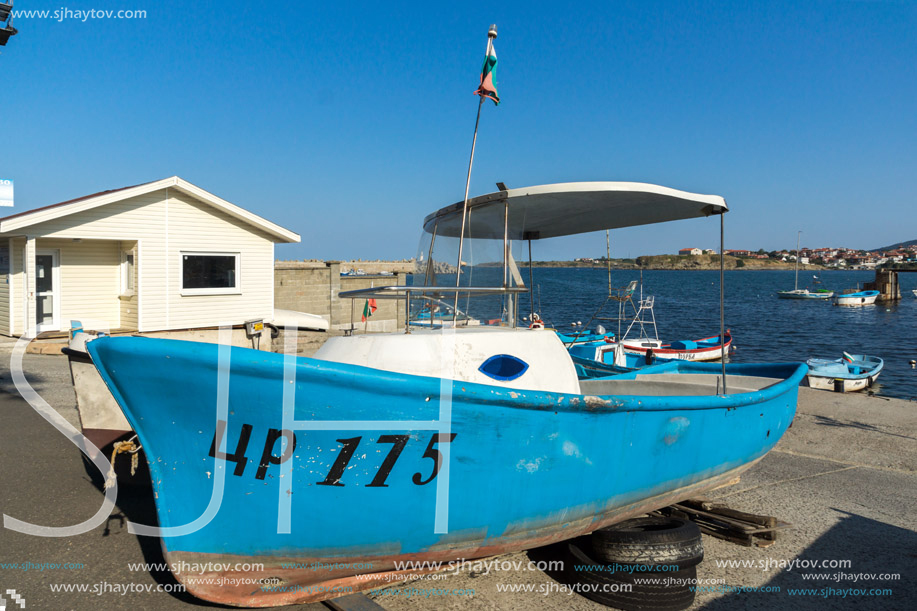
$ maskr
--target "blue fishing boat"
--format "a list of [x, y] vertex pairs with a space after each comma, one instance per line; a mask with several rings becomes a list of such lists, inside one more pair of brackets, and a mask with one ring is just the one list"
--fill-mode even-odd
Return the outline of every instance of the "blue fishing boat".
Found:
[[571, 345], [593, 344], [597, 342], [606, 343], [614, 342], [615, 333], [602, 330], [600, 333], [598, 329], [595, 331], [585, 330], [581, 333], [575, 334], [570, 334], [555, 330], [558, 337], [564, 344]]
[[[311, 359], [214, 344], [131, 337], [101, 337], [86, 343], [93, 362], [138, 435], [149, 461], [165, 558], [189, 593], [220, 604], [270, 606], [321, 600], [431, 570], [401, 564], [478, 558], [569, 539], [693, 496], [730, 481], [761, 459], [778, 441], [795, 415], [798, 385], [806, 373], [805, 364], [711, 364], [676, 361], [641, 370], [579, 380], [575, 363], [554, 331], [517, 326], [519, 305], [527, 289], [516, 266], [511, 242], [726, 213], [725, 200], [646, 184], [605, 182], [560, 184], [503, 190], [443, 208], [424, 219], [425, 284], [379, 287], [342, 293], [343, 298], [401, 299], [408, 309], [404, 332], [331, 337]], [[503, 254], [503, 275], [498, 286], [468, 286], [474, 263], [455, 278], [430, 271], [442, 244], [461, 239], [492, 240]], [[489, 304], [503, 313], [504, 325], [463, 325], [457, 314], [450, 328], [422, 328], [409, 323], [425, 302], [451, 295], [473, 319]]]
[[851, 306], [861, 306], [874, 304], [880, 293], [878, 290], [856, 290], [858, 291], [849, 292], [837, 295], [835, 298], [836, 305]]
[[640, 295], [639, 306], [633, 305], [634, 315], [619, 341], [612, 335], [607, 337], [575, 342], [567, 341], [565, 335], [560, 335], [572, 356], [592, 359], [601, 363], [613, 364], [620, 368], [631, 369], [640, 368], [658, 361], [673, 360], [704, 361], [718, 360], [729, 354], [732, 348], [732, 338], [730, 330], [726, 329], [722, 341], [720, 335], [694, 340], [683, 340], [663, 343], [658, 337], [654, 313], [654, 296], [644, 298]]
[[879, 375], [884, 365], [884, 361], [880, 357], [865, 355], [852, 355], [844, 352], [842, 358], [834, 359], [811, 358], [806, 361], [809, 369], [806, 379], [808, 386], [818, 389], [840, 392], [849, 392], [861, 390], [872, 386]]

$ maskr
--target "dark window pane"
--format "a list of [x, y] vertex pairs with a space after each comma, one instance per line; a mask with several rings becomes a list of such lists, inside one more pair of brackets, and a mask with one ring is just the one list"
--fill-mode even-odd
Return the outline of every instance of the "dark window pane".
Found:
[[236, 257], [232, 255], [183, 255], [183, 289], [230, 288], [236, 288]]

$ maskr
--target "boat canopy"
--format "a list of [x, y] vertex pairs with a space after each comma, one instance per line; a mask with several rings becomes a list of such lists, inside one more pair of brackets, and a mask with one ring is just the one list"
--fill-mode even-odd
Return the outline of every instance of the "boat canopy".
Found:
[[[725, 201], [721, 196], [690, 193], [661, 186], [634, 182], [572, 182], [508, 189], [469, 199], [466, 223], [466, 237], [519, 240], [540, 239], [706, 216], [729, 211]], [[464, 202], [458, 202], [427, 216], [424, 221], [424, 231], [438, 236], [460, 237]], [[494, 214], [474, 214], [486, 208], [500, 210], [500, 222], [494, 223]]]

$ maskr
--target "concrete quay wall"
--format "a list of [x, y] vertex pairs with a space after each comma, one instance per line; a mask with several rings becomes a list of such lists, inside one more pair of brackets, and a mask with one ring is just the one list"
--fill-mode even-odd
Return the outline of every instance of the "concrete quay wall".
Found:
[[391, 275], [370, 274], [358, 276], [341, 276], [342, 268], [350, 269], [349, 264], [335, 261], [276, 261], [275, 265], [274, 286], [274, 308], [304, 312], [321, 316], [329, 322], [332, 330], [350, 329], [352, 323], [357, 330], [371, 332], [384, 332], [395, 331], [405, 325], [405, 303], [401, 300], [377, 300], [377, 309], [365, 323], [360, 320], [367, 299], [341, 299], [340, 292], [376, 286], [404, 285], [407, 279], [405, 271]]

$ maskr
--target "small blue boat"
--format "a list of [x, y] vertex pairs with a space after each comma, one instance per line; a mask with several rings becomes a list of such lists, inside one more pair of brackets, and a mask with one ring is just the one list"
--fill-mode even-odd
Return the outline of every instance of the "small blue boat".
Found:
[[640, 367], [634, 366], [608, 364], [589, 357], [578, 356], [572, 348], [568, 347], [568, 351], [576, 369], [577, 375], [580, 380], [611, 376], [633, 371]]
[[616, 372], [631, 371], [671, 359], [658, 359], [651, 353], [649, 357], [625, 352], [615, 342], [597, 341], [567, 345], [567, 349], [576, 364], [583, 365], [582, 361], [590, 361], [600, 367], [595, 371], [603, 371], [602, 367], [607, 367]]
[[807, 385], [813, 388], [841, 392], [849, 392], [861, 390], [872, 386], [879, 375], [884, 365], [884, 361], [880, 357], [864, 355], [852, 355], [845, 352], [842, 358], [836, 359], [811, 358], [806, 361], [809, 371], [807, 375]]
[[862, 306], [874, 304], [880, 294], [878, 290], [863, 290], [848, 293], [838, 294], [835, 298], [836, 305], [849, 306]]
[[603, 343], [607, 341], [613, 341], [615, 334], [611, 332], [601, 332], [585, 330], [581, 333], [575, 334], [569, 334], [555, 330], [558, 337], [564, 344], [569, 345], [591, 344], [599, 342]]
[[[569, 539], [696, 495], [730, 481], [761, 459], [777, 442], [793, 420], [804, 363], [723, 365], [675, 361], [640, 370], [579, 379], [575, 361], [550, 329], [515, 327], [523, 285], [506, 238], [529, 240], [727, 212], [722, 198], [637, 183], [606, 182], [547, 185], [500, 191], [439, 210], [425, 220], [425, 261], [435, 262], [434, 248], [465, 235], [504, 240], [504, 284], [494, 287], [458, 286], [454, 272], [443, 286], [433, 272], [424, 286], [377, 287], [342, 293], [343, 298], [400, 299], [407, 305], [405, 332], [331, 337], [311, 359], [214, 344], [132, 337], [101, 337], [86, 343], [93, 362], [139, 437], [149, 461], [165, 558], [189, 593], [212, 602], [242, 606], [273, 606], [326, 599], [424, 572], [403, 562], [443, 562], [484, 557]], [[462, 325], [457, 316], [451, 329], [414, 327], [410, 323], [415, 306], [451, 293], [469, 299], [469, 316], [481, 319], [474, 300], [494, 302], [507, 317], [506, 326]]]

